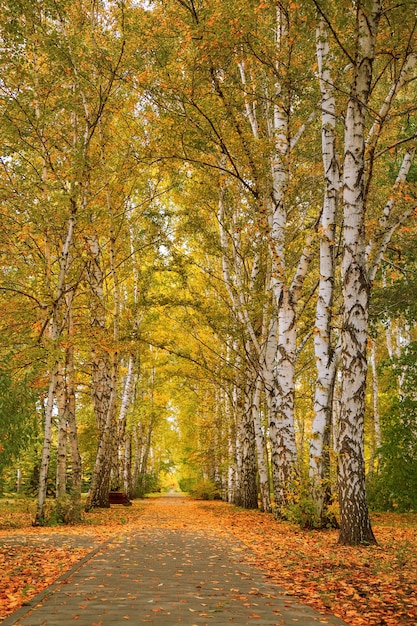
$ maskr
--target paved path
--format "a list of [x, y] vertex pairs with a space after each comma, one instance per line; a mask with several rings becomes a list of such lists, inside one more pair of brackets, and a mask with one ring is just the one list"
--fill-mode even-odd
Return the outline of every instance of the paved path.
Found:
[[[268, 582], [262, 572], [245, 562], [245, 548], [233, 539], [220, 538], [212, 532], [185, 528], [171, 529], [160, 527], [161, 516], [157, 514], [155, 528], [144, 528], [114, 538], [97, 549], [50, 588], [31, 601], [32, 606], [22, 608], [5, 620], [1, 626], [69, 626], [117, 626], [128, 623], [170, 626], [180, 623], [186, 626], [203, 625], [217, 626], [236, 625], [285, 625], [310, 626], [320, 624], [341, 626], [345, 623], [336, 617], [321, 615], [305, 605], [298, 604], [282, 590]], [[153, 514], [159, 510], [157, 504], [153, 506]]]

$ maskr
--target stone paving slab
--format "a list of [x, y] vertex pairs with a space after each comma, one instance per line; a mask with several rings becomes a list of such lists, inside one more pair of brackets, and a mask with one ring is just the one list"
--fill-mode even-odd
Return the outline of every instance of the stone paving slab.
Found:
[[38, 534], [34, 533], [16, 534], [9, 533], [0, 535], [0, 547], [6, 547], [21, 546], [46, 547], [89, 548], [92, 550], [105, 542], [103, 538], [97, 535], [89, 534], [82, 534], [78, 533], [73, 535], [53, 532]]
[[32, 600], [30, 606], [22, 608], [3, 622], [2, 626], [76, 626], [117, 626], [128, 623], [170, 626], [180, 623], [187, 626], [207, 625], [222, 626], [230, 625], [309, 626], [324, 624], [331, 626], [342, 626], [345, 622], [333, 616], [321, 615], [308, 606], [299, 604], [283, 590], [270, 583], [261, 571], [247, 564], [244, 558], [245, 547], [233, 540], [228, 541], [209, 532], [152, 528], [135, 531], [130, 535], [123, 534], [97, 549], [47, 590]]

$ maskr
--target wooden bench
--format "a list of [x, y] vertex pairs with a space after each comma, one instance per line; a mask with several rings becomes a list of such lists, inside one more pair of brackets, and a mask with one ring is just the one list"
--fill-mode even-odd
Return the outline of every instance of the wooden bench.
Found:
[[125, 492], [111, 491], [109, 493], [109, 503], [112, 504], [121, 504], [125, 506], [131, 506], [132, 504]]

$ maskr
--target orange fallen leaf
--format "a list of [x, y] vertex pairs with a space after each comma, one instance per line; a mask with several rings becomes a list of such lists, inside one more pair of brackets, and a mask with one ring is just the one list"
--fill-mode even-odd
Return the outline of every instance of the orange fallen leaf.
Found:
[[[23, 514], [21, 528], [13, 527], [14, 538], [30, 536], [38, 539], [39, 545], [44, 535], [57, 537], [98, 536], [102, 540], [121, 530], [118, 515], [126, 518], [121, 532], [140, 529], [153, 531], [155, 520], [152, 513], [153, 507], [158, 506], [158, 528], [177, 529], [184, 523], [191, 529], [206, 530], [230, 544], [230, 540], [238, 542], [239, 556], [242, 562], [262, 568], [266, 579], [286, 590], [289, 607], [293, 597], [299, 597], [301, 601], [322, 612], [332, 612], [353, 626], [384, 623], [388, 626], [415, 625], [417, 612], [417, 591], [415, 575], [417, 568], [417, 547], [415, 541], [417, 516], [401, 514], [373, 514], [373, 527], [380, 546], [352, 548], [337, 545], [337, 531], [303, 531], [290, 524], [275, 520], [271, 514], [238, 509], [220, 501], [206, 502], [170, 503], [147, 501], [146, 504], [135, 502], [131, 510], [93, 511], [90, 518], [97, 525], [32, 529], [30, 519]], [[58, 577], [89, 550], [36, 545], [35, 539], [33, 545], [11, 545], [0, 551], [0, 601], [1, 617], [5, 617]], [[230, 590], [236, 600], [249, 601], [235, 587]], [[205, 586], [206, 580], [195, 583], [195, 593]], [[202, 613], [207, 620], [214, 616]], [[0, 531], [0, 537], [10, 531]], [[146, 506], [147, 512], [141, 515]], [[0, 529], [2, 520], [0, 510]]]

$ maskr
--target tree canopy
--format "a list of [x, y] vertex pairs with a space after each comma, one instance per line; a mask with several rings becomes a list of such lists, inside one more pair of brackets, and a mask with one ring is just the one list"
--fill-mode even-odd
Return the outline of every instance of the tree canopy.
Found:
[[[394, 456], [393, 432], [414, 432], [408, 377], [414, 368], [415, 310], [411, 296], [415, 288], [416, 146], [416, 2], [302, 0], [298, 2], [191, 0], [96, 2], [3, 0], [1, 26], [0, 293], [2, 413], [14, 427], [1, 429], [3, 480], [15, 469], [32, 432], [41, 433], [37, 523], [45, 523], [45, 504], [50, 482], [61, 509], [68, 494], [80, 508], [82, 490], [89, 489], [85, 508], [108, 506], [112, 488], [140, 495], [162, 475], [165, 484], [210, 485], [209, 493], [248, 508], [260, 507], [313, 528], [339, 524], [341, 544], [374, 544], [365, 487], [404, 463], [415, 465], [415, 457]], [[392, 413], [388, 379], [377, 367], [384, 361], [396, 382]]]

